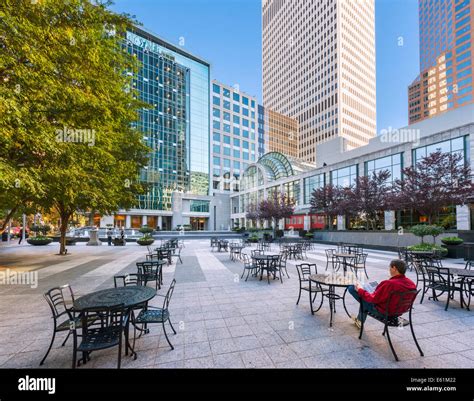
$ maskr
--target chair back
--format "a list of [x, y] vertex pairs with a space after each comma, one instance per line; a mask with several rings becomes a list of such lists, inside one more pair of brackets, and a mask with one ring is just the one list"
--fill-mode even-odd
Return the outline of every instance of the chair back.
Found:
[[86, 342], [97, 335], [97, 330], [104, 331], [108, 329], [118, 329], [123, 330], [125, 319], [127, 315], [127, 310], [122, 303], [108, 307], [98, 307], [84, 308], [81, 312], [81, 320], [84, 336]]
[[474, 262], [470, 260], [468, 260], [465, 265], [465, 269], [470, 270], [471, 270], [474, 264]]
[[[412, 307], [415, 300], [418, 294], [422, 290], [415, 290], [403, 291], [391, 291], [388, 298], [386, 305], [385, 314], [386, 317], [396, 317], [400, 316], [409, 311], [411, 312]], [[390, 311], [389, 308], [395, 298], [397, 301], [394, 310]]]
[[302, 264], [296, 265], [297, 270], [299, 278], [300, 284], [305, 281], [309, 281], [309, 277], [312, 273], [313, 274], [312, 270], [314, 267], [314, 274], [317, 274], [317, 265], [315, 264], [304, 263]]
[[163, 303], [163, 309], [166, 310], [168, 309], [171, 298], [173, 294], [176, 282], [176, 279], [173, 279], [168, 290]]
[[286, 250], [284, 250], [280, 253], [279, 258], [279, 263], [280, 267], [286, 267], [286, 265], [288, 257], [288, 251]]
[[246, 253], [242, 253], [241, 256], [245, 268], [249, 268], [253, 265], [252, 264], [250, 257]]
[[251, 250], [251, 256], [253, 257], [257, 255], [263, 255], [263, 250], [258, 249], [256, 250]]
[[142, 283], [142, 279], [141, 274], [137, 273], [129, 273], [131, 274], [123, 275], [118, 275], [114, 276], [114, 284], [115, 288], [121, 287], [132, 286], [139, 286], [143, 285]]
[[161, 264], [156, 261], [147, 261], [145, 262], [137, 262], [136, 264], [137, 268], [137, 272], [139, 276], [153, 276], [158, 274], [161, 268]]
[[69, 284], [66, 285], [55, 287], [49, 290], [43, 295], [46, 301], [50, 307], [54, 320], [66, 314], [71, 318], [70, 308], [67, 307], [66, 300], [64, 293], [67, 292], [67, 294], [71, 299], [73, 303], [75, 299], [73, 291]]

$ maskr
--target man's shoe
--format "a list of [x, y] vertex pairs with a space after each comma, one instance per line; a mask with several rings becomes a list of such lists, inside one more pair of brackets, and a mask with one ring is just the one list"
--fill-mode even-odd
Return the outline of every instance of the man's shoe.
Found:
[[354, 322], [355, 325], [360, 329], [362, 325], [362, 322], [357, 318], [353, 318]]

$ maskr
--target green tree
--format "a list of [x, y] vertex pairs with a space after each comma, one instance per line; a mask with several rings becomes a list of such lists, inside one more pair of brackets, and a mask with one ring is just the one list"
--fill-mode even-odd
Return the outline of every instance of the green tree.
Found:
[[0, 202], [6, 199], [9, 210], [28, 201], [43, 211], [56, 210], [61, 220], [60, 254], [65, 254], [65, 237], [69, 220], [76, 211], [94, 210], [105, 215], [120, 209], [134, 206], [137, 194], [144, 193], [144, 188], [137, 180], [140, 169], [146, 165], [148, 149], [142, 142], [142, 134], [133, 128], [132, 122], [138, 120], [138, 109], [148, 106], [138, 100], [133, 85], [133, 76], [139, 68], [139, 62], [123, 48], [123, 36], [133, 22], [127, 15], [118, 15], [107, 9], [111, 2], [94, 2], [87, 0], [4, 0], [0, 9], [0, 46], [2, 53], [0, 64], [0, 95], [2, 99], [0, 107]]

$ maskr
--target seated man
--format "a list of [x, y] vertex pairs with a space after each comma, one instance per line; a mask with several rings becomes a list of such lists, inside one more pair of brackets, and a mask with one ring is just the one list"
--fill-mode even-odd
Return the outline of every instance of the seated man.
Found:
[[[392, 291], [402, 292], [416, 290], [416, 284], [405, 276], [406, 268], [405, 262], [401, 260], [394, 260], [390, 262], [389, 272], [391, 276], [389, 280], [382, 281], [376, 288], [374, 292], [370, 293], [363, 288], [358, 282], [353, 286], [349, 286], [348, 290], [358, 302], [363, 302], [363, 310], [382, 317], [387, 313], [387, 302]], [[396, 310], [399, 299], [393, 296], [388, 307], [388, 316], [394, 315]], [[360, 329], [362, 321], [365, 321], [367, 314], [361, 316], [360, 311], [358, 318], [354, 319], [356, 324]]]

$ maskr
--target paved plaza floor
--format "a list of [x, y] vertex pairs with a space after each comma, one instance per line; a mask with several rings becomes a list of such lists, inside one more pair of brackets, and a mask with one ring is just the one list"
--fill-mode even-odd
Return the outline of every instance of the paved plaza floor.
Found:
[[[170, 307], [171, 320], [178, 333], [169, 337], [176, 349], [169, 349], [160, 325], [151, 325], [149, 334], [138, 339], [136, 345], [138, 356], [136, 360], [126, 356], [122, 360], [122, 367], [127, 368], [451, 368], [474, 368], [474, 313], [460, 307], [458, 295], [445, 312], [445, 295], [440, 302], [425, 299], [421, 306], [417, 300], [413, 314], [415, 331], [426, 357], [420, 357], [408, 328], [391, 330], [393, 341], [401, 362], [395, 362], [386, 339], [382, 335], [383, 324], [368, 318], [362, 341], [358, 339], [359, 331], [338, 302], [333, 328], [329, 328], [329, 307], [326, 299], [322, 308], [312, 317], [307, 296], [304, 292], [300, 304], [296, 305], [299, 284], [295, 261], [288, 260], [289, 279], [284, 277], [283, 283], [271, 280], [270, 284], [252, 277], [246, 282], [240, 278], [244, 265], [239, 261], [231, 261], [228, 253], [211, 252], [208, 240], [185, 240], [181, 263], [173, 258], [173, 264], [164, 266], [164, 285], [159, 293], [163, 295], [174, 277], [177, 283]], [[4, 284], [0, 286], [0, 368], [37, 368], [50, 342], [53, 322], [50, 310], [42, 294], [52, 287], [70, 283], [77, 297], [96, 290], [113, 287], [113, 275], [136, 271], [135, 262], [145, 260], [146, 248], [130, 243], [123, 247], [90, 247], [80, 244], [70, 247], [68, 256], [57, 256], [58, 244], [41, 247], [11, 245], [0, 247], [0, 271], [38, 271], [38, 286]], [[380, 281], [388, 277], [388, 263], [397, 256], [391, 252], [368, 250], [367, 270], [371, 280]], [[60, 333], [43, 368], [71, 368], [72, 340], [60, 347], [66, 333]], [[90, 362], [78, 369], [116, 367], [117, 349], [92, 353]], [[325, 250], [329, 245], [317, 245], [308, 255], [308, 262], [317, 264], [319, 274], [325, 271], [326, 263]], [[347, 302], [349, 312], [354, 315], [359, 308], [349, 294]], [[448, 266], [462, 267], [461, 262], [443, 263]], [[156, 298], [150, 303], [159, 307], [162, 299]], [[415, 272], [408, 272], [408, 276], [415, 281]]]

